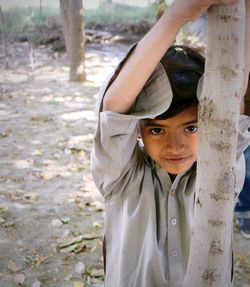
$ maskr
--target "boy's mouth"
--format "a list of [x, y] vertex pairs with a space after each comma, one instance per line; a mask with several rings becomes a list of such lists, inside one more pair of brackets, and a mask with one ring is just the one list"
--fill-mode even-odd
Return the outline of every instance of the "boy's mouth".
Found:
[[179, 157], [166, 157], [165, 159], [169, 162], [173, 164], [180, 164], [185, 162], [189, 157], [187, 156], [179, 156], [181, 157], [177, 156]]

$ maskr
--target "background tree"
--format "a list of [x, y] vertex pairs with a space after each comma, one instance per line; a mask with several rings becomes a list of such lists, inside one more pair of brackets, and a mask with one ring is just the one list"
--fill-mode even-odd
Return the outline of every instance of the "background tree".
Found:
[[245, 0], [240, 0], [236, 5], [212, 7], [208, 13], [208, 34], [206, 63], [203, 88], [200, 101], [199, 122], [199, 149], [197, 175], [197, 185], [194, 218], [194, 229], [191, 241], [191, 247], [187, 273], [183, 287], [198, 286], [214, 286], [227, 287], [230, 283], [226, 281], [226, 274], [229, 260], [232, 258], [231, 249], [232, 227], [235, 196], [235, 170], [237, 134], [239, 118], [241, 91], [243, 80], [244, 46], [244, 24]]
[[106, 10], [108, 14], [112, 14], [113, 12], [113, 0], [105, 0], [105, 2]]
[[42, 7], [43, 9], [42, 4], [42, 0], [40, 0], [39, 5], [39, 16], [41, 19], [42, 15]]
[[83, 9], [82, 0], [60, 0], [60, 8], [62, 19], [63, 28], [66, 48], [69, 60], [70, 70], [69, 81], [85, 81], [85, 64], [84, 66], [85, 58], [85, 37], [84, 30], [83, 13]]
[[0, 25], [1, 29], [2, 39], [4, 50], [5, 64], [5, 68], [8, 69], [9, 67], [9, 59], [7, 43], [7, 39], [5, 27], [4, 14], [2, 9], [0, 5]]

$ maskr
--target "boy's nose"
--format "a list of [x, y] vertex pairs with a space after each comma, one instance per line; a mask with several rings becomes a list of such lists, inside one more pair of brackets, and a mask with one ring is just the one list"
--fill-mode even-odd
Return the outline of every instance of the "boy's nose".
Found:
[[174, 133], [174, 134], [169, 135], [166, 141], [166, 146], [168, 150], [174, 153], [178, 153], [184, 149], [185, 147], [185, 143], [183, 137], [183, 136]]

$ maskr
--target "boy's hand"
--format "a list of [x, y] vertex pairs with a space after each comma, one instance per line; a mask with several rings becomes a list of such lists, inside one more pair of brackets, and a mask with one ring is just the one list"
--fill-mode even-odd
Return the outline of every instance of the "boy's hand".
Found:
[[166, 51], [172, 44], [181, 28], [189, 21], [194, 20], [206, 12], [207, 9], [212, 5], [234, 4], [239, 0], [175, 0], [165, 12], [159, 20], [139, 42], [137, 46], [130, 55], [124, 64], [121, 70], [106, 92], [103, 102], [103, 110], [113, 111], [119, 113], [128, 113], [136, 98], [158, 63]]
[[211, 5], [224, 5], [233, 4], [239, 1], [237, 0], [174, 0], [169, 9], [173, 16], [180, 18], [178, 19], [184, 23], [185, 23], [189, 21], [193, 21], [197, 19], [203, 14], [204, 14]]

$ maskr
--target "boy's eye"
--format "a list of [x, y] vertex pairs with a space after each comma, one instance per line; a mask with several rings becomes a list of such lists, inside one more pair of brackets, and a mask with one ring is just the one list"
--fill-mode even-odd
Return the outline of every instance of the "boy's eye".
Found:
[[199, 128], [195, 125], [190, 126], [186, 127], [185, 131], [189, 133], [196, 133], [198, 129]]
[[151, 128], [151, 133], [155, 135], [158, 135], [162, 133], [163, 132], [162, 128], [153, 128], [152, 130]]

